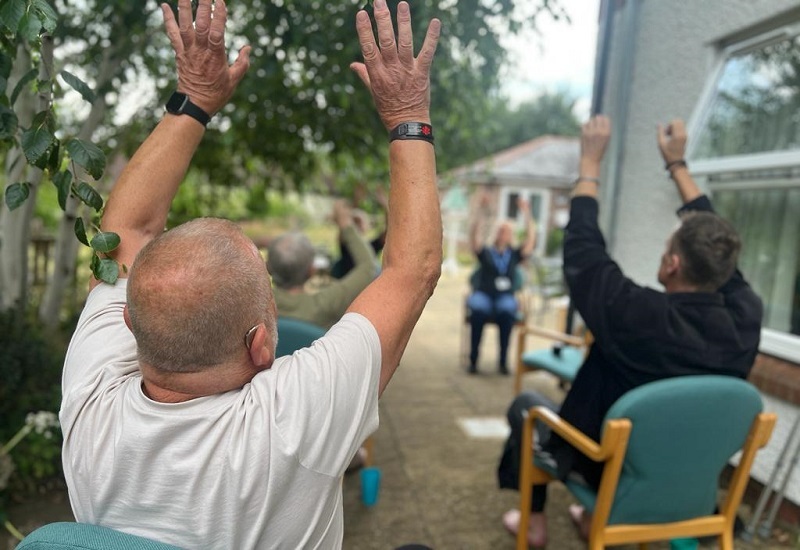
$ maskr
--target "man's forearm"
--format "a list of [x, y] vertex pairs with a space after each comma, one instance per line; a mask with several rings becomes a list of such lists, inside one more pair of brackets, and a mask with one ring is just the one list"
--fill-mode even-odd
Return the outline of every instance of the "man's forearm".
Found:
[[691, 202], [703, 194], [702, 193], [696, 184], [689, 171], [685, 165], [680, 165], [671, 169], [670, 174], [671, 177], [675, 183], [684, 204]]
[[598, 194], [598, 185], [595, 180], [599, 179], [600, 171], [600, 163], [592, 159], [583, 157], [580, 159], [579, 172], [579, 177], [573, 190], [573, 196], [587, 196], [597, 198]]
[[403, 266], [407, 269], [416, 264], [420, 266], [440, 264], [442, 253], [442, 233], [438, 194], [436, 186], [435, 159], [434, 148], [425, 141], [394, 141], [390, 146], [390, 172], [391, 176], [390, 201], [392, 207], [389, 213], [386, 247], [384, 254], [384, 268]]
[[187, 116], [177, 116], [167, 114], [137, 151], [124, 170], [111, 192], [102, 221], [103, 230], [118, 232], [123, 239], [130, 233], [153, 237], [163, 231], [170, 205], [187, 170], [192, 157], [206, 130], [201, 124]]

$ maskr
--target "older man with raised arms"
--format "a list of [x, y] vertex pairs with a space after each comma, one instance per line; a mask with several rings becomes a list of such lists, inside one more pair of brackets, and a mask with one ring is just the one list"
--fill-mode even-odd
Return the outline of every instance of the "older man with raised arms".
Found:
[[441, 25], [433, 19], [418, 57], [414, 58], [409, 6], [405, 1], [397, 5], [398, 39], [385, 0], [374, 1], [378, 44], [367, 12], [359, 11], [355, 22], [365, 62], [351, 67], [371, 91], [379, 115], [394, 139], [389, 146], [392, 203], [382, 273], [355, 300], [340, 322], [312, 347], [275, 361], [275, 306], [266, 269], [253, 243], [230, 221], [198, 219], [163, 233], [169, 207], [205, 130], [206, 119], [225, 106], [250, 65], [248, 46], [229, 67], [223, 38], [227, 12], [224, 0], [200, 0], [194, 22], [190, 0], [180, 0], [177, 22], [167, 5], [162, 6], [167, 33], [177, 56], [178, 86], [163, 119], [141, 146], [113, 188], [102, 222], [102, 229], [119, 233], [123, 241], [112, 257], [130, 268], [115, 285], [94, 282], [70, 346], [64, 369], [61, 420], [65, 438], [63, 460], [73, 510], [78, 521], [98, 524], [189, 548], [340, 548], [343, 534], [341, 476], [360, 444], [378, 425], [377, 401], [396, 369], [415, 324], [438, 279], [441, 261], [441, 231], [429, 110], [429, 72]]

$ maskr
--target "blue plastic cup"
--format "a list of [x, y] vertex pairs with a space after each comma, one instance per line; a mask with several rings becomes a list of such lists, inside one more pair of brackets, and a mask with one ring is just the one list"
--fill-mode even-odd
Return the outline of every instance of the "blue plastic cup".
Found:
[[699, 546], [698, 540], [695, 538], [681, 538], [677, 539], [672, 539], [670, 542], [670, 550], [697, 550]]
[[380, 490], [381, 470], [376, 467], [365, 467], [360, 470], [361, 492], [361, 497], [363, 504], [369, 507], [374, 506], [377, 502]]

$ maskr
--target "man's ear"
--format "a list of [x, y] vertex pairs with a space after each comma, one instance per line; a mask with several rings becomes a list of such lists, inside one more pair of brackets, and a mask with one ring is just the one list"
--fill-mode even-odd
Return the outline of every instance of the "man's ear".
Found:
[[126, 325], [132, 333], [132, 325], [129, 312], [128, 306], [127, 303], [124, 307], [123, 312], [123, 317]]
[[669, 274], [673, 276], [681, 274], [682, 270], [682, 263], [681, 259], [679, 255], [671, 252], [668, 256], [667, 270]]
[[264, 324], [263, 322], [256, 327], [249, 350], [250, 359], [252, 363], [258, 371], [266, 370], [271, 367], [274, 361], [274, 345]]

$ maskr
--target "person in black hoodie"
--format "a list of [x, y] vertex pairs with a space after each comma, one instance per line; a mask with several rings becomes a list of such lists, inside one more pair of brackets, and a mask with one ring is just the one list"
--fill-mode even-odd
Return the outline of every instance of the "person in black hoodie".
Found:
[[[684, 157], [687, 138], [683, 121], [678, 120], [658, 129], [658, 144], [668, 172], [685, 204], [677, 211], [682, 223], [669, 237], [657, 273], [664, 292], [641, 286], [626, 277], [607, 252], [605, 242], [598, 225], [598, 191], [600, 167], [611, 132], [611, 121], [603, 115], [594, 117], [582, 127], [580, 173], [574, 189], [564, 246], [564, 273], [573, 302], [595, 340], [560, 409], [559, 416], [596, 441], [600, 439], [603, 418], [612, 404], [628, 390], [655, 380], [684, 375], [717, 374], [746, 378], [757, 355], [763, 310], [762, 303], [736, 267], [741, 241], [732, 225], [715, 214], [708, 196], [702, 194], [688, 171]], [[499, 487], [517, 489], [523, 412], [536, 405], [559, 408], [535, 392], [519, 394], [507, 412], [511, 430], [498, 470]], [[584, 457], [561, 438], [544, 432], [537, 433], [538, 446], [554, 460], [560, 477], [578, 473], [594, 488], [598, 488], [603, 466]], [[546, 486], [534, 486], [529, 544], [543, 547], [547, 539], [544, 511]], [[518, 531], [520, 511], [512, 510], [503, 515], [504, 526], [514, 534]], [[575, 505], [569, 512], [585, 534], [591, 518]]]

